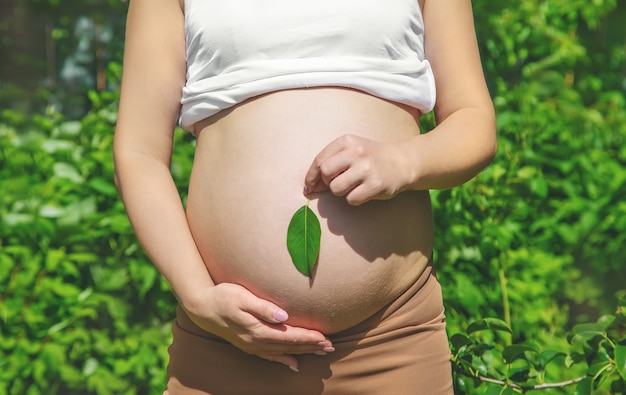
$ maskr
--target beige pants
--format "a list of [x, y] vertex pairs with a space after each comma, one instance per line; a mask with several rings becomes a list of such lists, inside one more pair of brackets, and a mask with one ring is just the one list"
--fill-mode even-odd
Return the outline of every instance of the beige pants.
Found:
[[236, 394], [301, 395], [310, 394], [367, 395], [385, 394], [448, 395], [453, 393], [452, 386], [450, 356], [445, 328], [444, 313], [440, 286], [429, 265], [423, 275], [402, 295], [370, 318], [352, 328], [330, 336], [336, 351], [325, 356], [309, 355], [298, 355], [300, 373], [293, 372], [283, 365], [244, 353], [223, 340], [204, 331], [191, 322], [180, 308], [173, 326], [173, 341], [169, 349], [168, 382], [164, 395]]

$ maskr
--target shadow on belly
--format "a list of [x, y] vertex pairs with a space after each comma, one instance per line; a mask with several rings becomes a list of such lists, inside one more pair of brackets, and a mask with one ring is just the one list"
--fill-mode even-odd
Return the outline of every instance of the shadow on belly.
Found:
[[310, 196], [317, 204], [317, 209], [321, 218], [325, 219], [328, 228], [334, 235], [343, 237], [346, 243], [358, 254], [368, 261], [373, 262], [378, 259], [387, 259], [393, 256], [404, 257], [415, 251], [428, 249], [431, 238], [432, 224], [430, 205], [424, 208], [418, 198], [418, 192], [406, 192], [390, 200], [380, 201], [371, 201], [357, 207], [349, 205], [343, 197], [337, 197], [326, 192]]

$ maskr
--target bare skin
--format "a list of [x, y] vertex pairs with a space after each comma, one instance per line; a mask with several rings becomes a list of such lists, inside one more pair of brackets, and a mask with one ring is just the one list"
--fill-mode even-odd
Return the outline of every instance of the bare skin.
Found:
[[[427, 191], [414, 191], [386, 201], [373, 201], [356, 207], [327, 191], [311, 194], [311, 208], [318, 213], [322, 226], [322, 248], [313, 280], [301, 274], [294, 268], [286, 248], [287, 227], [292, 214], [307, 201], [303, 193], [304, 176], [316, 155], [327, 145], [349, 131], [353, 135], [345, 140], [365, 138], [379, 141], [400, 142], [419, 133], [415, 112], [360, 92], [334, 88], [320, 88], [276, 92], [243, 104], [219, 117], [198, 125], [198, 140], [189, 192], [187, 216], [193, 236], [215, 283], [237, 283], [264, 299], [272, 301], [290, 313], [287, 324], [316, 330], [328, 334], [344, 330], [362, 321], [387, 304], [416, 280], [428, 262], [433, 243], [431, 207]], [[391, 167], [397, 158], [390, 156], [387, 161]]]
[[[173, 133], [185, 74], [183, 10], [179, 0], [133, 0], [130, 5], [120, 111], [115, 139], [116, 181], [138, 238], [194, 322], [207, 331], [220, 336], [245, 352], [298, 369], [297, 354], [333, 352], [333, 346], [325, 335], [357, 323], [396, 296], [419, 276], [432, 250], [432, 223], [427, 189], [453, 187], [470, 179], [491, 160], [496, 146], [493, 109], [483, 79], [474, 34], [469, 0], [425, 0], [422, 5], [426, 33], [426, 54], [436, 75], [438, 97], [435, 112], [439, 126], [429, 133], [420, 135], [416, 111], [352, 90], [328, 88], [276, 92], [252, 100], [195, 125], [198, 141], [186, 214], [169, 173]], [[292, 212], [306, 201], [305, 193], [312, 197], [312, 206], [322, 218], [323, 246], [313, 283], [294, 270], [284, 246], [287, 223]]]

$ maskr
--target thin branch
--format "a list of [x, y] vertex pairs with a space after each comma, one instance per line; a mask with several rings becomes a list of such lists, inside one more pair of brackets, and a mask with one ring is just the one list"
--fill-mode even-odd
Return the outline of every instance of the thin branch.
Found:
[[557, 383], [547, 383], [539, 384], [534, 386], [526, 387], [524, 388], [533, 389], [558, 388], [562, 388], [569, 385], [576, 384], [586, 378], [586, 376], [581, 376], [583, 377], [580, 377], [565, 381]]
[[551, 388], [562, 388], [571, 385], [576, 384], [586, 378], [588, 376], [584, 376], [565, 381], [554, 383], [544, 383], [535, 385], [523, 386], [513, 383], [495, 379], [483, 376], [476, 377], [481, 381], [485, 382], [509, 387], [526, 391], [531, 390], [537, 390]]
[[[499, 269], [498, 271], [501, 289], [501, 293], [502, 301], [503, 306], [504, 320], [509, 327], [512, 328], [510, 303], [508, 293], [507, 285], [508, 281], [507, 280], [503, 261], [503, 253], [500, 258]], [[512, 345], [512, 334], [506, 332], [505, 337], [506, 341], [506, 345]]]

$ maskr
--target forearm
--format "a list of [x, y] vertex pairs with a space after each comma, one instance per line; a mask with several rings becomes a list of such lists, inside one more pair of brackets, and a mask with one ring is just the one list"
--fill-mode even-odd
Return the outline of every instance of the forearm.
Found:
[[433, 71], [437, 89], [437, 102], [434, 109], [438, 127], [425, 134], [418, 136], [409, 143], [409, 168], [411, 173], [406, 184], [409, 189], [445, 189], [454, 187], [468, 181], [480, 172], [494, 158], [496, 146], [495, 116], [491, 99], [485, 81], [475, 31], [471, 0], [425, 0], [423, 10], [425, 33], [424, 49]]
[[164, 163], [141, 153], [118, 151], [115, 156], [116, 172], [116, 181], [131, 223], [140, 242], [155, 265], [171, 286], [182, 305], [193, 304], [198, 291], [214, 284], [196, 246], [190, 231], [179, 195], [168, 168]]
[[451, 188], [464, 183], [475, 176], [490, 163], [495, 154], [496, 146], [495, 119], [493, 109], [489, 106], [483, 107], [468, 107], [454, 113], [449, 116], [435, 128], [427, 133], [419, 135], [408, 141], [405, 146], [406, 157], [409, 164], [405, 167], [409, 170], [408, 180], [406, 190], [446, 189]]

